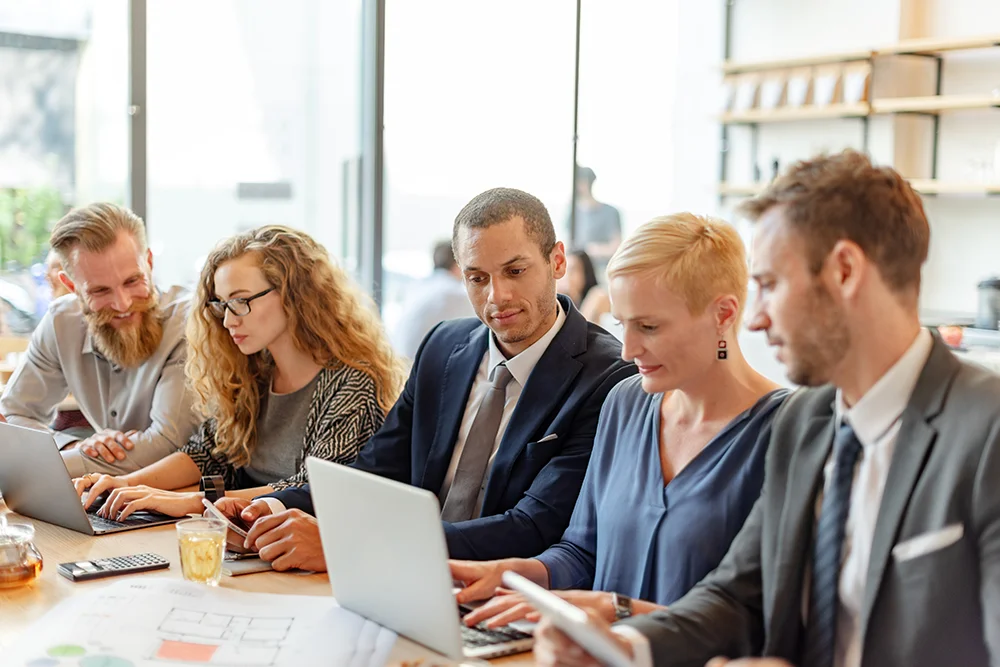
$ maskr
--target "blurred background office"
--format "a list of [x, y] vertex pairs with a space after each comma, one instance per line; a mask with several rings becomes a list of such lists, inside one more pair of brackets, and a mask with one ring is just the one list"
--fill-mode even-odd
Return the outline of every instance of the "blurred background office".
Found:
[[[567, 247], [586, 250], [601, 282], [603, 265], [618, 240], [655, 215], [685, 210], [730, 218], [749, 241], [750, 230], [732, 211], [779, 167], [821, 151], [861, 148], [910, 177], [926, 196], [934, 238], [920, 306], [928, 324], [970, 325], [981, 306], [977, 285], [1000, 272], [998, 212], [1000, 185], [1000, 122], [993, 108], [1000, 75], [1000, 28], [1000, 3], [984, 0], [847, 0], [804, 4], [787, 0], [483, 0], [292, 0], [279, 4], [265, 0], [0, 0], [0, 267], [0, 338], [25, 339], [53, 296], [45, 271], [50, 225], [72, 206], [102, 199], [127, 204], [147, 221], [158, 285], [191, 285], [206, 254], [219, 238], [270, 222], [307, 230], [372, 293], [394, 338], [416, 338], [421, 285], [449, 286], [431, 248], [450, 237], [454, 215], [474, 194], [495, 186], [521, 187], [545, 201]], [[865, 64], [871, 68], [853, 107], [839, 96], [823, 109], [791, 109], [793, 72], [808, 71], [810, 96], [830, 81], [842, 96]], [[745, 334], [744, 348], [753, 365], [780, 382], [783, 376], [761, 336]], [[962, 340], [988, 358], [1000, 335], [971, 333]], [[909, 58], [904, 44], [927, 39], [952, 45]], [[915, 116], [905, 100], [918, 97], [950, 99]], [[597, 320], [614, 328], [606, 313]]]

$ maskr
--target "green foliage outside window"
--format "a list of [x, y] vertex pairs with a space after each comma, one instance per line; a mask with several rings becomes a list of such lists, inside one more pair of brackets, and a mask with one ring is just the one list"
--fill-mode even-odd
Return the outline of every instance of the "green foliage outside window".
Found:
[[43, 261], [48, 248], [48, 241], [52, 225], [61, 218], [66, 209], [59, 191], [49, 188], [33, 188], [29, 189], [0, 189], [0, 269], [9, 270], [27, 269], [32, 263]]

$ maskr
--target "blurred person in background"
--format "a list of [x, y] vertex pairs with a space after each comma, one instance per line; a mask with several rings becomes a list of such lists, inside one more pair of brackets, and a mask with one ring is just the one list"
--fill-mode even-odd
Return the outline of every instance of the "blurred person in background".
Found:
[[593, 194], [593, 185], [597, 177], [593, 169], [578, 165], [576, 175], [574, 245], [586, 251], [594, 264], [598, 279], [603, 282], [603, 275], [608, 262], [622, 241], [622, 228], [620, 214], [615, 207], [597, 200]]
[[431, 276], [415, 284], [408, 292], [399, 322], [391, 335], [392, 344], [397, 353], [409, 359], [414, 358], [423, 339], [438, 323], [448, 320], [475, 316], [467, 295], [462, 275], [457, 266], [450, 241], [441, 241], [435, 244], [433, 251], [434, 270]]
[[57, 254], [54, 250], [50, 250], [46, 258], [45, 266], [46, 270], [45, 276], [48, 284], [51, 290], [51, 301], [72, 292], [59, 280], [59, 273], [63, 271], [62, 264]]
[[590, 322], [601, 324], [602, 317], [610, 312], [611, 306], [607, 291], [599, 285], [593, 262], [585, 250], [578, 249], [567, 253], [567, 272], [557, 283], [557, 290], [561, 293], [569, 296], [585, 318]]

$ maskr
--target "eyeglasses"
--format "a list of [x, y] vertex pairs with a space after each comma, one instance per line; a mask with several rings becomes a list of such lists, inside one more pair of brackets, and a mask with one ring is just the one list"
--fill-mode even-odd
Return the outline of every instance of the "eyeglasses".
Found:
[[231, 299], [227, 301], [215, 300], [208, 301], [206, 305], [211, 311], [214, 316], [220, 319], [224, 318], [227, 309], [236, 316], [241, 317], [248, 315], [251, 311], [250, 302], [272, 292], [275, 288], [272, 287], [248, 297], [239, 297]]

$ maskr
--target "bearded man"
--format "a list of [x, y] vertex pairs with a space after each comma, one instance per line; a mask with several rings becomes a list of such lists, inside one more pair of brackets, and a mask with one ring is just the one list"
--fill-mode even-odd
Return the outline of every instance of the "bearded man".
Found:
[[0, 412], [8, 423], [47, 431], [61, 402], [71, 393], [96, 433], [82, 440], [65, 433], [53, 433], [72, 477], [96, 472], [114, 474], [135, 471], [172, 453], [186, 443], [198, 423], [186, 385], [184, 368], [186, 349], [184, 334], [189, 299], [179, 286], [160, 293], [152, 282], [152, 252], [148, 249], [143, 221], [130, 210], [110, 203], [97, 203], [71, 211], [55, 225], [49, 241], [63, 268], [57, 278], [72, 293], [54, 300], [32, 337], [23, 362], [9, 381], [0, 403]]

